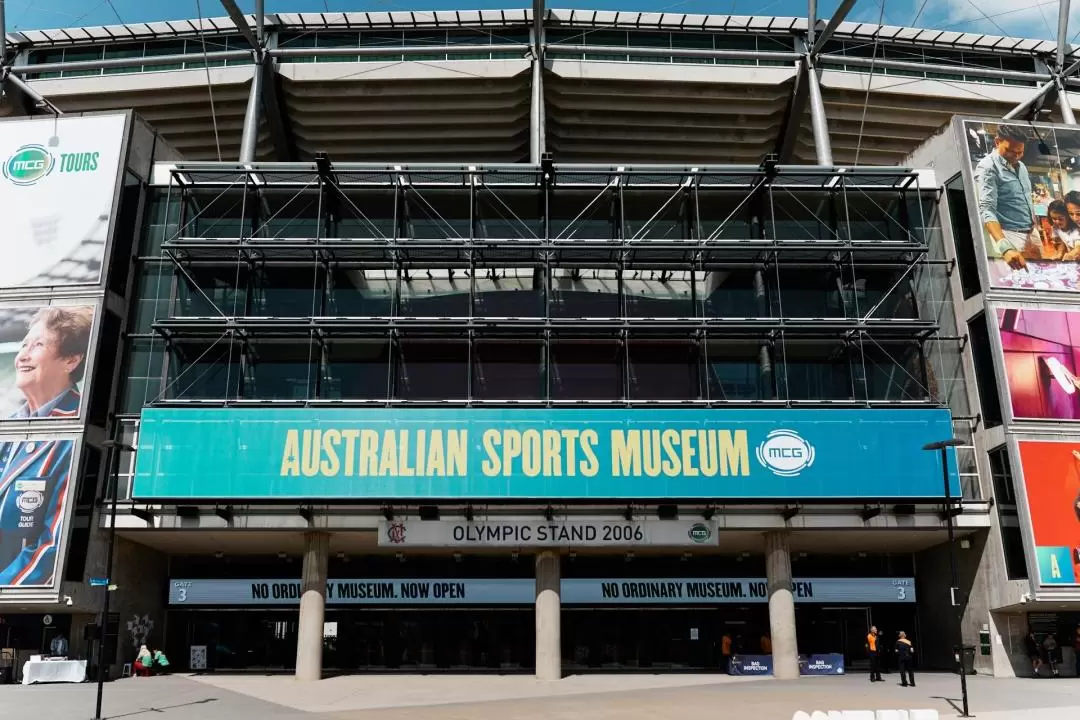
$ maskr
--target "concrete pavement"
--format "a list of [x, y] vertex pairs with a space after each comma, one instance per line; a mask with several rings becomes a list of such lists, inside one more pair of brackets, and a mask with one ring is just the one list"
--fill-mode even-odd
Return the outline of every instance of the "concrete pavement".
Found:
[[[530, 676], [364, 675], [331, 678], [315, 683], [299, 683], [290, 676], [245, 674], [126, 679], [105, 685], [105, 716], [111, 720], [413, 720], [421, 713], [425, 720], [652, 720], [659, 718], [714, 717], [760, 720], [789, 720], [796, 710], [937, 709], [945, 720], [957, 716], [952, 703], [959, 707], [959, 681], [955, 675], [920, 675], [917, 689], [898, 687], [896, 676], [888, 676], [885, 683], [869, 684], [865, 675], [778, 681], [768, 678], [733, 678], [717, 675], [578, 675], [553, 683], [540, 683]], [[974, 676], [969, 681], [972, 712], [983, 720], [1061, 720], [1080, 717], [1080, 679], [997, 679]], [[0, 686], [0, 720], [74, 720], [93, 717], [95, 685]]]

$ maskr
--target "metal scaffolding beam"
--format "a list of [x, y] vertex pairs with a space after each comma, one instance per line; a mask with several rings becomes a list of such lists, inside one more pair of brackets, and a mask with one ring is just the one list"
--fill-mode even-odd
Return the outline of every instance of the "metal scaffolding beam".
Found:
[[799, 62], [798, 70], [794, 79], [793, 91], [786, 111], [775, 151], [780, 163], [787, 163], [792, 160], [800, 131], [802, 127], [802, 119], [806, 112], [809, 99], [809, 62], [805, 59]]
[[257, 0], [255, 18], [257, 31], [253, 32], [244, 15], [233, 0], [221, 0], [222, 4], [233, 21], [241, 35], [245, 38], [255, 54], [255, 62], [242, 131], [239, 160], [243, 163], [249, 163], [255, 160], [259, 128], [264, 104], [264, 88], [267, 78], [267, 64], [271, 62], [266, 54], [264, 44], [264, 10], [262, 0]]
[[536, 166], [540, 163], [546, 151], [546, 117], [544, 99], [543, 78], [546, 41], [544, 29], [545, 0], [533, 0], [532, 55], [532, 90], [530, 108], [530, 162]]
[[1070, 0], [1059, 0], [1059, 12], [1056, 59], [1056, 71], [1055, 80], [1057, 91], [1057, 99], [1064, 123], [1070, 125], [1076, 125], [1077, 123], [1074, 113], [1069, 101], [1063, 75], [1065, 58], [1070, 49], [1068, 39], [1068, 26], [1070, 7]]
[[817, 37], [810, 51], [812, 55], [820, 54], [824, 46], [828, 41], [839, 26], [844, 20], [854, 5], [856, 0], [842, 0], [826, 26]]
[[808, 64], [806, 76], [812, 127], [817, 165], [830, 168], [833, 164], [833, 158], [827, 118], [818, 75], [816, 67], [812, 64], [810, 54], [806, 60]]

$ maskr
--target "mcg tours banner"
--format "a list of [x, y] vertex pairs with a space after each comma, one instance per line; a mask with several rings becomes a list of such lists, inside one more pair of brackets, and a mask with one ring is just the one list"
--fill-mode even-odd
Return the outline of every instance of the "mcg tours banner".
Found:
[[[183, 409], [147, 408], [141, 417], [133, 496], [140, 499], [504, 499], [703, 499], [720, 498], [869, 499], [942, 497], [944, 488], [940, 454], [921, 450], [925, 444], [953, 436], [950, 412], [932, 409], [877, 410], [643, 410], [333, 409]], [[959, 496], [954, 454], [948, 454], [952, 492]]]
[[7, 261], [0, 264], [0, 289], [99, 284], [112, 215], [127, 121], [127, 115], [111, 115], [8, 120], [0, 121], [0, 207], [3, 213], [4, 229], [0, 237], [0, 246]]

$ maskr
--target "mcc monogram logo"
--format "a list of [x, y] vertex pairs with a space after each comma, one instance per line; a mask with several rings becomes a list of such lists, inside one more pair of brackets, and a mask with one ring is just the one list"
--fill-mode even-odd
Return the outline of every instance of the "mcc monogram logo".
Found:
[[770, 432], [765, 439], [756, 449], [756, 455], [760, 464], [778, 476], [787, 477], [795, 477], [812, 465], [815, 459], [815, 448], [794, 430], [779, 429]]
[[406, 536], [406, 528], [405, 523], [397, 522], [391, 524], [387, 529], [387, 536], [391, 543], [397, 544], [404, 543]]

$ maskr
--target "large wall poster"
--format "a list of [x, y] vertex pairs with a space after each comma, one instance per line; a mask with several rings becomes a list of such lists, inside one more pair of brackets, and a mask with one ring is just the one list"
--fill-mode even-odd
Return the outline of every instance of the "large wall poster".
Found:
[[964, 120], [962, 126], [970, 168], [974, 181], [969, 199], [976, 219], [973, 229], [981, 252], [988, 258], [990, 288], [1080, 292], [1080, 128], [1017, 122]]
[[0, 202], [5, 227], [0, 237], [0, 249], [9, 260], [0, 264], [0, 289], [99, 284], [111, 223], [128, 115], [115, 115], [8, 120], [0, 121]]
[[1019, 454], [1038, 572], [1038, 584], [1055, 586], [1077, 585], [1080, 578], [1080, 437], [1075, 441], [1019, 441]]
[[0, 307], [0, 420], [74, 419], [80, 416], [89, 349], [94, 325], [95, 308], [91, 306], [34, 305], [30, 306]]
[[60, 548], [65, 532], [65, 517], [74, 482], [72, 474], [76, 442], [71, 439], [49, 438], [0, 440], [0, 588], [55, 586], [60, 557]]
[[1014, 420], [1080, 420], [1080, 312], [1042, 309], [998, 308], [995, 314], [1002, 345], [1004, 371], [1007, 381], [1007, 393]]

